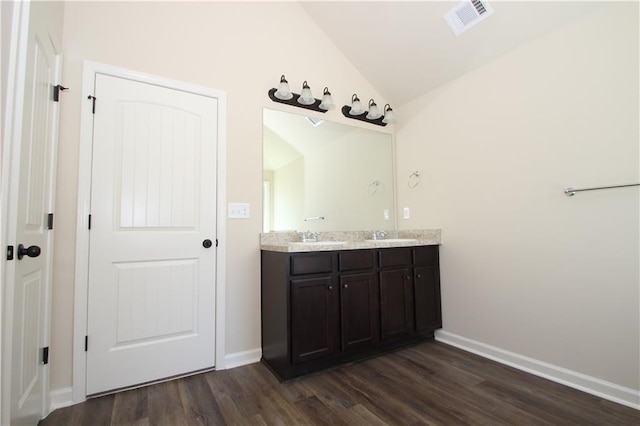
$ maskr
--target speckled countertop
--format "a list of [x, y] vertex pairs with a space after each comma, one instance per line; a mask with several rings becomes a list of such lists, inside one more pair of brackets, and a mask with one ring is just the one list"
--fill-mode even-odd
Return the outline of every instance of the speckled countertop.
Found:
[[346, 250], [394, 247], [419, 246], [426, 245], [440, 245], [442, 241], [440, 228], [421, 230], [386, 231], [387, 235], [382, 239], [372, 240], [373, 231], [335, 232], [320, 232], [316, 240], [312, 242], [302, 242], [302, 233], [296, 232], [276, 232], [260, 234], [261, 250], [284, 252], [300, 252]]

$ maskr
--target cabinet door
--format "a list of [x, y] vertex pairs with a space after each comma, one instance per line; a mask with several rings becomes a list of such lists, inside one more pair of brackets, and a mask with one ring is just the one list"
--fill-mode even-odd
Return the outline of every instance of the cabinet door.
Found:
[[375, 277], [374, 273], [363, 273], [361, 274], [344, 275], [340, 277], [340, 295], [342, 350], [344, 351], [368, 345], [373, 345], [379, 343], [379, 320], [378, 295]]
[[424, 266], [420, 267], [416, 267], [414, 271], [415, 277], [414, 284], [415, 306], [416, 331], [425, 331], [434, 330], [442, 326], [440, 298], [439, 271], [437, 266]]
[[291, 280], [291, 346], [292, 362], [297, 363], [330, 356], [334, 354], [338, 348], [339, 338], [338, 305], [339, 292], [334, 284], [331, 276], [306, 279]]
[[406, 334], [412, 331], [414, 319], [413, 310], [412, 271], [408, 268], [385, 270], [380, 271], [380, 295], [382, 339], [386, 340]]

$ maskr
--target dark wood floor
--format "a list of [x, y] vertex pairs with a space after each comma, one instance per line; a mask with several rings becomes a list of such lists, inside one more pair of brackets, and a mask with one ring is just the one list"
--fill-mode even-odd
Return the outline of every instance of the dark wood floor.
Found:
[[89, 400], [84, 403], [54, 411], [39, 424], [43, 426], [64, 425], [266, 425], [378, 425], [383, 424], [474, 425], [640, 425], [640, 412], [511, 368], [437, 342], [429, 342], [370, 360], [301, 378], [283, 385], [260, 363], [225, 371], [212, 372]]

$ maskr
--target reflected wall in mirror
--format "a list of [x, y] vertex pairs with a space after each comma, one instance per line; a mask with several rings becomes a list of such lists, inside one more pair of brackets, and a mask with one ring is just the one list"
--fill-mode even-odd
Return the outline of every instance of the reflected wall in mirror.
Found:
[[263, 109], [263, 232], [278, 231], [342, 231], [395, 230], [393, 167], [393, 142], [390, 134], [280, 111]]

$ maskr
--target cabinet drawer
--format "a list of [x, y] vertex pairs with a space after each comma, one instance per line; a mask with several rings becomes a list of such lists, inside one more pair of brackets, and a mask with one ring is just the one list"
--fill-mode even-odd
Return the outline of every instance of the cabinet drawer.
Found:
[[438, 265], [438, 245], [428, 246], [418, 247], [414, 248], [414, 265]]
[[333, 256], [331, 253], [321, 253], [315, 254], [316, 253], [308, 255], [296, 255], [291, 258], [291, 275], [309, 274], [318, 273], [330, 273], [333, 269], [333, 264], [332, 260]]
[[391, 248], [389, 249], [383, 249], [379, 250], [379, 259], [380, 267], [382, 268], [398, 266], [410, 266], [412, 263], [412, 248]]
[[367, 250], [350, 251], [340, 252], [338, 255], [338, 263], [340, 271], [348, 271], [366, 269], [372, 269], [374, 266], [374, 258], [373, 251]]

